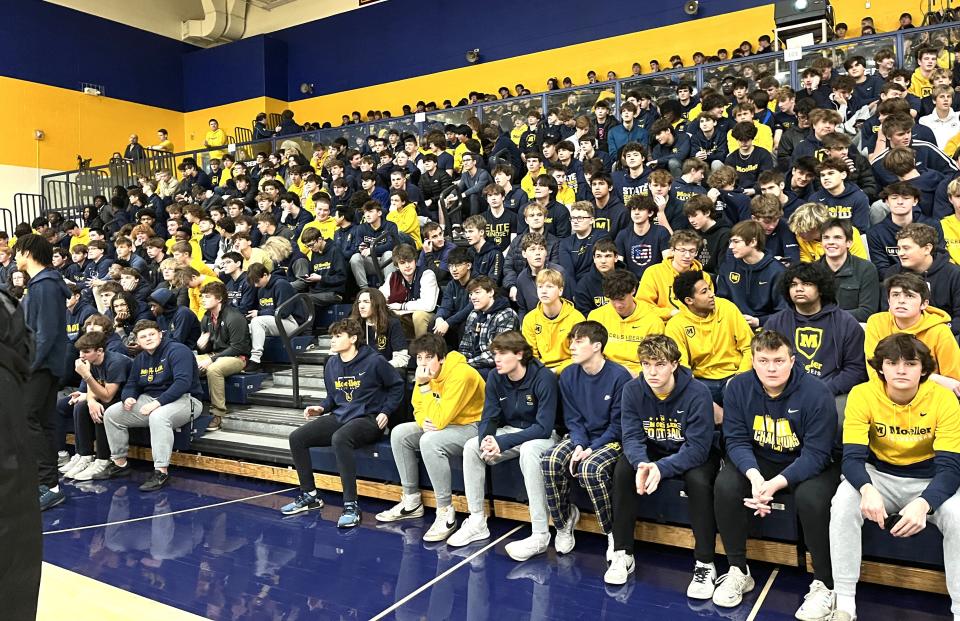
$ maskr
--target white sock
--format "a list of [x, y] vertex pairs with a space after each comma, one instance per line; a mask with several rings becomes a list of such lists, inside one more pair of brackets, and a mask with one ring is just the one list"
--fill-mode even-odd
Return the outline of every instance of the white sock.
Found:
[[58, 493], [59, 493], [59, 485], [57, 485], [50, 488], [49, 488], [51, 492]]
[[313, 491], [306, 493], [312, 497], [316, 497], [317, 495], [317, 490], [313, 490]]
[[855, 596], [837, 594], [836, 599], [836, 609], [846, 612], [852, 617], [856, 617], [856, 611]]
[[953, 616], [954, 620], [955, 621], [960, 621], [960, 614], [956, 614]]

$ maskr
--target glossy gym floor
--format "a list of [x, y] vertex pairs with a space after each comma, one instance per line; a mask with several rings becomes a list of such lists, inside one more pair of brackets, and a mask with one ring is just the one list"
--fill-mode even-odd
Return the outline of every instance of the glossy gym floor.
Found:
[[[420, 537], [433, 521], [432, 509], [421, 519], [379, 526], [372, 517], [388, 503], [362, 498], [363, 525], [350, 531], [337, 530], [340, 495], [320, 492], [327, 505], [322, 511], [284, 518], [277, 509], [294, 494], [291, 488], [272, 483], [177, 468], [169, 486], [159, 493], [143, 494], [136, 487], [149, 474], [143, 465], [130, 479], [64, 485], [69, 501], [44, 514], [44, 571], [39, 620], [140, 621], [194, 619], [277, 621], [388, 619], [505, 621], [667, 619], [674, 621], [711, 618], [791, 620], [812, 578], [793, 568], [751, 564], [757, 586], [740, 607], [726, 610], [684, 596], [693, 563], [690, 551], [646, 545], [638, 545], [636, 575], [623, 587], [611, 590], [603, 584], [605, 538], [578, 532], [575, 552], [565, 556], [549, 554], [518, 564], [505, 556], [504, 544], [528, 534], [529, 524], [492, 520], [490, 540], [451, 550], [444, 544], [424, 544]], [[948, 597], [863, 584], [858, 594], [858, 613], [863, 620], [929, 621], [950, 618]], [[717, 570], [726, 571], [720, 558]]]

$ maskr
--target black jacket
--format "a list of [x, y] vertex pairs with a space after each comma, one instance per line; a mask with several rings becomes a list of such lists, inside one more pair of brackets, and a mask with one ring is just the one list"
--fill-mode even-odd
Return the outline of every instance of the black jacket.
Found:
[[223, 304], [216, 323], [212, 319], [212, 313], [206, 312], [200, 324], [202, 333], [211, 333], [205, 348], [198, 348], [199, 353], [210, 353], [213, 359], [220, 357], [248, 357], [251, 352], [251, 338], [246, 319], [242, 313], [229, 303]]

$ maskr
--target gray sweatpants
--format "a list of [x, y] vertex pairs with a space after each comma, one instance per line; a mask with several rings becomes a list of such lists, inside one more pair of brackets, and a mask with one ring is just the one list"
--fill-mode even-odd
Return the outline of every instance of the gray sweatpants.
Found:
[[[550, 438], [530, 440], [501, 453], [492, 463], [498, 463], [518, 458], [527, 494], [533, 533], [549, 533], [548, 521], [549, 515], [544, 478], [541, 467], [542, 458], [558, 441], [557, 433], [553, 432]], [[465, 443], [463, 455], [464, 478], [469, 510], [471, 514], [483, 514], [483, 507], [486, 469], [487, 463], [482, 459], [478, 437], [474, 436]], [[521, 429], [506, 426], [498, 429], [495, 435], [498, 437], [521, 431]]]
[[145, 395], [140, 396], [131, 411], [125, 411], [122, 401], [111, 405], [104, 413], [104, 424], [112, 458], [117, 459], [127, 458], [129, 446], [129, 428], [149, 427], [152, 452], [155, 468], [168, 468], [173, 445], [174, 430], [190, 422], [193, 417], [201, 414], [202, 404], [187, 393], [175, 401], [157, 408], [147, 416], [140, 415], [140, 409], [146, 404], [155, 401], [152, 397]]
[[[275, 315], [260, 315], [250, 320], [251, 346], [251, 353], [250, 360], [259, 363], [262, 357], [264, 348], [265, 340], [267, 336], [279, 336]], [[296, 320], [293, 316], [289, 316], [281, 320], [285, 330], [288, 334], [294, 331], [299, 326]]]
[[[835, 590], [838, 595], [855, 596], [860, 573], [862, 550], [862, 528], [865, 521], [860, 509], [861, 493], [845, 480], [842, 480], [832, 501], [830, 525], [830, 544]], [[933, 514], [928, 516], [928, 521], [937, 526], [943, 536], [946, 583], [952, 602], [951, 610], [954, 615], [960, 614], [960, 495], [955, 494], [941, 505]], [[882, 495], [887, 515], [894, 514], [920, 495], [931, 479], [917, 479], [894, 476], [879, 471], [869, 463], [866, 468], [873, 485]]]
[[390, 435], [392, 450], [399, 471], [404, 494], [411, 495], [419, 492], [419, 476], [418, 459], [416, 453], [419, 450], [435, 493], [438, 509], [452, 505], [451, 475], [449, 456], [462, 456], [464, 445], [468, 439], [476, 437], [478, 432], [476, 423], [464, 425], [450, 425], [440, 430], [426, 432], [415, 422], [408, 422], [399, 425], [391, 430]]

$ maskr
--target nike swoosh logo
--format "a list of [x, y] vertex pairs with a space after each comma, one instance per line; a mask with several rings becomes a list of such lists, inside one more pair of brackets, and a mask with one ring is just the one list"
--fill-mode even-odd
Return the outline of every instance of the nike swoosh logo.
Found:
[[604, 400], [606, 401], [611, 399], [611, 395], [605, 395]]
[[402, 509], [401, 509], [400, 513], [405, 516], [413, 513], [416, 512], [419, 507], [410, 510]]
[[683, 410], [677, 410], [677, 414], [683, 414], [686, 412]]
[[788, 408], [787, 412], [789, 413], [787, 414], [791, 414], [799, 412], [799, 409], [790, 409]]
[[361, 372], [357, 375], [361, 376], [365, 375], [366, 371], [362, 372]]
[[506, 397], [502, 397], [504, 398], [499, 398], [499, 402], [500, 400], [501, 402], [507, 399]]
[[769, 281], [760, 281], [759, 280], [758, 285], [763, 285], [768, 284]]
[[920, 417], [925, 417], [927, 414], [927, 412], [921, 412], [920, 415]]

